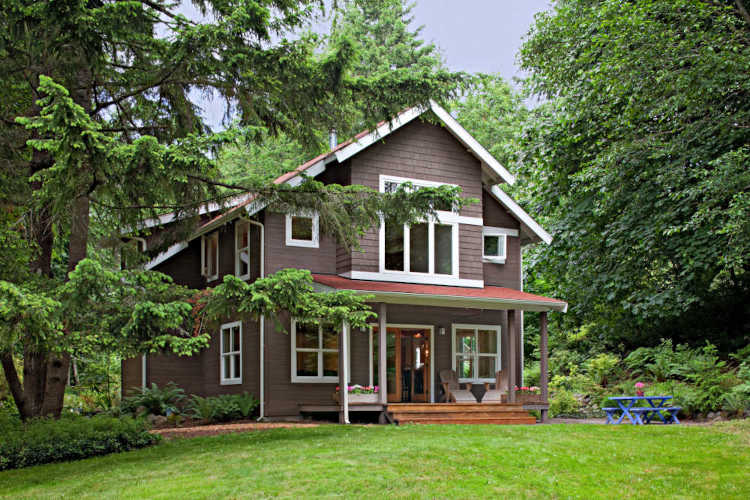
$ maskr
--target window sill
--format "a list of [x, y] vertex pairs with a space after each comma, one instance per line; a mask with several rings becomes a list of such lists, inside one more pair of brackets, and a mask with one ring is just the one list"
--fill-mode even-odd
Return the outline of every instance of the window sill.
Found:
[[483, 262], [489, 263], [500, 264], [505, 264], [507, 258], [503, 257], [491, 257], [483, 256]]
[[240, 379], [225, 379], [220, 381], [220, 385], [238, 385], [242, 384], [242, 380]]
[[297, 240], [286, 240], [286, 246], [298, 247], [311, 248], [319, 248], [319, 244], [317, 241]]
[[207, 277], [206, 278], [206, 282], [208, 283], [219, 280], [218, 279], [218, 275], [213, 276]]

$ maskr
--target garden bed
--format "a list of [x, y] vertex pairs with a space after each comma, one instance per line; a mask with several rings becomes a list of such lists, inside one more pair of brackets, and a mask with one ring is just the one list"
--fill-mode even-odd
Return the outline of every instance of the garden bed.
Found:
[[186, 438], [224, 434], [284, 428], [304, 428], [317, 427], [321, 424], [313, 423], [271, 422], [259, 422], [252, 420], [246, 420], [227, 424], [205, 425], [191, 425], [179, 427], [167, 426], [151, 430], [150, 432], [161, 436], [167, 439], [178, 438]]

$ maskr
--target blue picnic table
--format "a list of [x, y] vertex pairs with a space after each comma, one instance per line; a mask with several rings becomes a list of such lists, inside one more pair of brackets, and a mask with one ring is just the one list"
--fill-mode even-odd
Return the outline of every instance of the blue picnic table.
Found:
[[[676, 406], [665, 406], [666, 402], [672, 399], [672, 396], [622, 396], [608, 398], [616, 403], [618, 407], [609, 407], [601, 408], [606, 412], [607, 424], [620, 424], [626, 416], [632, 425], [640, 425], [649, 424], [654, 417], [658, 417], [664, 424], [680, 424], [677, 414], [681, 408]], [[635, 406], [642, 401], [648, 402], [648, 406]]]

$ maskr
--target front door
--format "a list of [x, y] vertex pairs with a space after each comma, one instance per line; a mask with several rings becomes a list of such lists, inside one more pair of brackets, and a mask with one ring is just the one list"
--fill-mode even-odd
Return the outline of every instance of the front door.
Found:
[[387, 332], [387, 376], [388, 402], [430, 402], [430, 328], [388, 327]]

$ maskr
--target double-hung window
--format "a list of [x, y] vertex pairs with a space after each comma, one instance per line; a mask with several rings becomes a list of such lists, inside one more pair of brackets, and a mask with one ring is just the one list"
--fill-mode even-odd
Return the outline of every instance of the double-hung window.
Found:
[[[432, 220], [410, 225], [398, 224], [389, 220], [383, 220], [380, 231], [380, 272], [419, 274], [458, 278], [458, 240], [459, 226], [457, 222], [450, 222], [457, 215], [449, 210], [437, 210], [439, 221]], [[399, 178], [381, 175], [381, 192], [394, 192], [401, 183], [408, 181], [416, 187], [438, 187], [440, 183]]]
[[220, 381], [222, 385], [238, 384], [242, 384], [242, 322], [238, 321], [221, 325], [220, 333]]
[[339, 330], [331, 324], [307, 322], [299, 322], [293, 319], [291, 337], [292, 359], [292, 382], [339, 382], [339, 377]]
[[238, 220], [235, 226], [235, 276], [246, 281], [250, 276], [250, 223], [246, 221]]
[[297, 214], [286, 214], [286, 246], [293, 246], [315, 248], [319, 248], [319, 218], [318, 214], [309, 215]]
[[215, 232], [211, 234], [202, 236], [201, 241], [201, 274], [206, 277], [208, 282], [218, 279], [219, 255], [219, 232]]
[[494, 325], [476, 325], [454, 324], [452, 330], [452, 357], [453, 369], [457, 371], [459, 382], [495, 382], [496, 372], [501, 369], [501, 343], [500, 326]]

